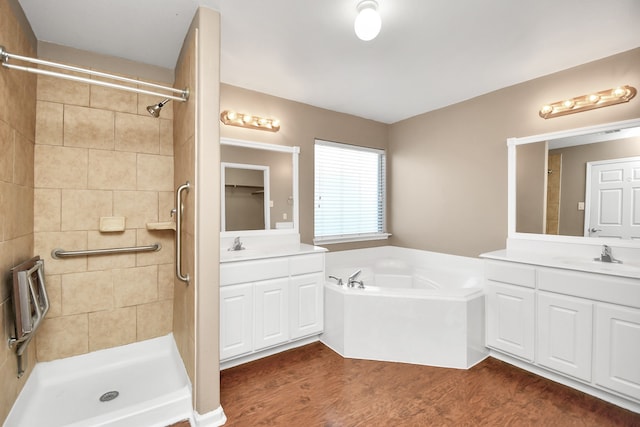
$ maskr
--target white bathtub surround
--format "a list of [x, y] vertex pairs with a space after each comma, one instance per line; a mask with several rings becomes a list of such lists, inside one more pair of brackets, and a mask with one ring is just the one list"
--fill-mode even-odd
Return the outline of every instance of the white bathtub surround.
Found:
[[[194, 421], [192, 403], [191, 385], [174, 342], [173, 335], [163, 337], [58, 360], [38, 363], [35, 367], [5, 422], [4, 427], [40, 426], [55, 427], [125, 427], [134, 426], [163, 427], [184, 419]], [[104, 394], [116, 391], [118, 397], [102, 402], [100, 396], [113, 397], [116, 393]]]
[[[342, 278], [345, 284], [340, 288], [332, 278], [325, 283], [325, 330], [320, 340], [345, 357], [467, 369], [483, 359], [489, 354], [484, 345], [484, 297], [482, 289], [483, 273], [481, 260], [470, 258], [389, 246], [380, 247], [328, 253], [326, 257], [326, 274]], [[364, 282], [365, 289], [347, 288], [347, 277], [359, 269], [363, 270], [357, 279]]]

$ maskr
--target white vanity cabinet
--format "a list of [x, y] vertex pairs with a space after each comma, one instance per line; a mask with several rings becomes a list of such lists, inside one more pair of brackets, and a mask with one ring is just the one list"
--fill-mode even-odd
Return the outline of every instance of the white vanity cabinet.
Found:
[[593, 302], [569, 296], [540, 291], [537, 296], [538, 350], [537, 362], [543, 366], [588, 382], [591, 381], [593, 328], [592, 324]]
[[486, 330], [487, 346], [503, 351], [528, 361], [534, 361], [534, 347], [535, 331], [534, 327], [535, 311], [535, 293], [532, 289], [535, 285], [535, 269], [531, 267], [509, 263], [505, 263], [494, 261], [487, 261], [485, 265], [486, 283], [486, 311], [487, 315]]
[[288, 318], [289, 304], [288, 300], [289, 288], [289, 281], [287, 277], [263, 281], [254, 283], [254, 339], [253, 350], [259, 350], [286, 342], [289, 338], [289, 325]]
[[324, 253], [314, 253], [250, 260], [240, 260], [221, 263], [220, 270], [220, 358], [222, 362], [240, 357], [255, 355], [263, 350], [276, 348], [300, 339], [320, 334], [323, 329], [323, 307]]
[[253, 283], [221, 287], [220, 290], [220, 359], [227, 359], [239, 355], [251, 352], [253, 348]]
[[595, 367], [594, 372], [596, 384], [640, 401], [640, 310], [607, 304], [598, 304], [596, 311]]
[[491, 259], [485, 260], [486, 307], [486, 345], [497, 352], [493, 355], [522, 367], [551, 378], [634, 410], [640, 411], [640, 279], [606, 274]]

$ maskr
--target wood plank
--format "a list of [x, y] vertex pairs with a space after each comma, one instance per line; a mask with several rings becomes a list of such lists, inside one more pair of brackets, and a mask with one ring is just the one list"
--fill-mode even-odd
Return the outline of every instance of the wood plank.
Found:
[[520, 369], [490, 357], [467, 371], [407, 364], [345, 359], [319, 342], [225, 370], [221, 374], [221, 403], [228, 420], [226, 426], [415, 426], [438, 425], [544, 425], [623, 426], [640, 425], [640, 415]]

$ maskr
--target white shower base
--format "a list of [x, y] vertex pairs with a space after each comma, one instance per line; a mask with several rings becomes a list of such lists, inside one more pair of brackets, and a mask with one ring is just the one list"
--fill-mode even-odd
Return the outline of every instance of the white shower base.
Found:
[[[49, 362], [37, 363], [4, 424], [5, 427], [27, 427], [34, 426], [96, 427], [100, 426], [119, 427], [142, 426], [163, 427], [184, 419], [193, 420], [191, 385], [175, 344], [172, 334], [163, 337]], [[100, 396], [111, 391], [116, 391], [120, 394], [113, 400], [101, 403]]]

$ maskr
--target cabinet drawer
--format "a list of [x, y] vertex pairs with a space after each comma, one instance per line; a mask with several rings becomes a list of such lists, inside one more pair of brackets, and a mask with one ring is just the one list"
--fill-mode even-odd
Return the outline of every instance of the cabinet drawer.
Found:
[[324, 269], [324, 254], [312, 254], [310, 255], [305, 255], [295, 256], [290, 258], [290, 271], [291, 275], [297, 275], [323, 271]]
[[493, 261], [488, 260], [485, 264], [485, 272], [487, 279], [494, 281], [532, 288], [535, 288], [536, 282], [536, 272], [535, 268], [530, 266], [516, 263]]
[[234, 284], [252, 282], [256, 281], [282, 277], [287, 277], [289, 274], [289, 262], [288, 258], [273, 258], [261, 260], [236, 262], [220, 264], [220, 286], [224, 286]]
[[620, 277], [598, 274], [548, 268], [540, 268], [538, 271], [538, 288], [542, 290], [570, 295], [600, 301], [640, 308], [640, 287], [637, 279]]

